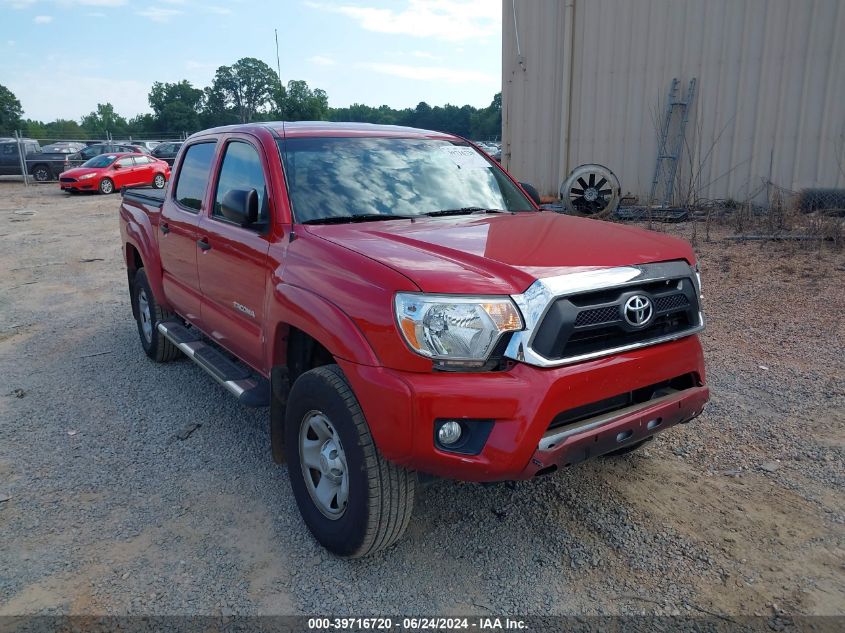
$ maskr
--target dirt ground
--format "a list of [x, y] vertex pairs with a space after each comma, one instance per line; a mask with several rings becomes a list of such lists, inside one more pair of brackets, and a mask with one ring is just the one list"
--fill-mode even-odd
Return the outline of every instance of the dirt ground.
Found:
[[[701, 419], [665, 433], [644, 449], [625, 458], [597, 460], [533, 482], [492, 486], [439, 482], [422, 491], [407, 536], [395, 547], [363, 562], [340, 561], [322, 551], [307, 535], [289, 491], [286, 470], [270, 460], [266, 413], [242, 409], [187, 360], [158, 367], [143, 357], [129, 309], [117, 220], [118, 196], [66, 196], [55, 184], [24, 189], [21, 183], [0, 179], [0, 512], [0, 615], [31, 613], [376, 613], [757, 614], [845, 614], [845, 317], [845, 254], [810, 245], [725, 242], [729, 227], [714, 227], [709, 241], [696, 231], [708, 325], [703, 338], [713, 399]], [[657, 227], [690, 238], [691, 225]], [[184, 440], [179, 432], [200, 423]]]

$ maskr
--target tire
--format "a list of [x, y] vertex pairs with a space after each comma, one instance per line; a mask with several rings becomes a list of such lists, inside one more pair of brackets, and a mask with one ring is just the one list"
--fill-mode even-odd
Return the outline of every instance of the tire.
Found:
[[179, 356], [180, 350], [157, 330], [157, 324], [176, 315], [161, 308], [157, 303], [151, 289], [144, 269], [140, 268], [136, 273], [132, 287], [132, 300], [138, 331], [142, 346], [146, 355], [157, 362], [166, 362], [174, 359]]
[[110, 194], [114, 192], [114, 184], [112, 180], [108, 178], [103, 178], [99, 184], [99, 192], [106, 195]]
[[166, 180], [163, 174], [156, 174], [153, 179], [152, 184], [153, 189], [164, 189], [166, 182]]
[[52, 172], [48, 166], [44, 165], [37, 165], [33, 168], [31, 173], [34, 179], [38, 182], [48, 182], [52, 177]]
[[[358, 402], [338, 365], [328, 365], [313, 369], [299, 376], [292, 388], [287, 403], [285, 422], [285, 451], [291, 485], [301, 514], [312, 535], [327, 549], [340, 557], [355, 558], [369, 555], [392, 545], [403, 535], [412, 513], [417, 483], [416, 473], [388, 462], [378, 452]], [[330, 503], [319, 502], [316, 493], [324, 479], [338, 492], [324, 496]], [[310, 468], [301, 457], [312, 446], [311, 465], [318, 456], [319, 465]], [[324, 438], [313, 429], [322, 426], [328, 432]], [[344, 476], [346, 483], [346, 503], [342, 503]]]

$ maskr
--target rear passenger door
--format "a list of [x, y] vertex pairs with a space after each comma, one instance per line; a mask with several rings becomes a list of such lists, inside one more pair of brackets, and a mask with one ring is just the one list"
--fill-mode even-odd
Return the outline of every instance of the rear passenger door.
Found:
[[211, 178], [211, 168], [216, 150], [216, 141], [198, 141], [189, 146], [176, 175], [176, 179], [164, 203], [158, 229], [158, 235], [164, 292], [168, 301], [178, 314], [197, 326], [202, 327], [201, 310], [201, 297], [197, 267], [197, 228], [200, 215], [207, 203], [207, 191]]
[[[269, 177], [265, 170], [266, 161], [260, 146], [248, 136], [227, 138], [212, 195], [212, 204], [208, 214], [201, 217], [198, 229], [198, 236], [202, 249], [198, 254], [198, 268], [200, 285], [202, 292], [202, 317], [205, 331], [218, 343], [255, 368], [261, 370], [263, 361], [262, 328], [269, 275], [267, 255], [269, 247], [268, 231], [270, 226], [271, 210], [267, 184]], [[259, 222], [249, 227], [242, 227], [225, 218], [221, 211], [221, 204], [226, 192], [234, 189], [255, 189], [259, 198]]]
[[134, 156], [135, 168], [133, 174], [133, 179], [136, 184], [151, 184], [153, 179], [154, 166], [153, 160], [147, 156]]
[[13, 175], [20, 174], [21, 170], [16, 143], [2, 143], [0, 146], [0, 175]]

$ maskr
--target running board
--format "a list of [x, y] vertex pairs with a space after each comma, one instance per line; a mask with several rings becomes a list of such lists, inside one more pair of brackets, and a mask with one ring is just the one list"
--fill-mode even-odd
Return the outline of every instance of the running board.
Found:
[[249, 407], [265, 407], [270, 405], [270, 384], [266, 379], [254, 376], [250, 371], [229, 359], [214, 346], [202, 340], [201, 336], [195, 331], [186, 327], [178, 321], [165, 321], [157, 324], [158, 331], [175, 345], [186, 355], [237, 398], [240, 404]]

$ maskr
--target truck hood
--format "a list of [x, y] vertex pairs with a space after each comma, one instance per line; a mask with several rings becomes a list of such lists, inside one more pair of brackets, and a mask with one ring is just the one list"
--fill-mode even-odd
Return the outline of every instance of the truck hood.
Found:
[[517, 294], [525, 291], [536, 279], [593, 269], [683, 259], [694, 263], [694, 252], [686, 241], [661, 234], [618, 224], [545, 212], [513, 214], [458, 216], [333, 225], [309, 225], [304, 228], [310, 233], [385, 264], [405, 275], [425, 292], [495, 294]]

